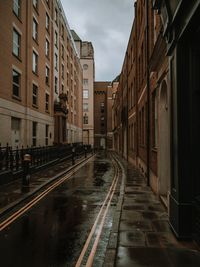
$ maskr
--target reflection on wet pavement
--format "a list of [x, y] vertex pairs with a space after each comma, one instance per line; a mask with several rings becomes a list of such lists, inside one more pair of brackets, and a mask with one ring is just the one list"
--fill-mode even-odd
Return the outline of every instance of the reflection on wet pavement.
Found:
[[[103, 201], [109, 187], [112, 181], [113, 171], [110, 159], [100, 156], [95, 160], [91, 161], [84, 166], [66, 182], [53, 191], [45, 198], [28, 212], [14, 223], [0, 233], [1, 266], [5, 267], [10, 266], [43, 267], [48, 266], [55, 267], [74, 266], [85, 241]], [[105, 226], [95, 261], [95, 266], [101, 266], [98, 264], [102, 263], [112, 224], [112, 206], [107, 217]], [[113, 201], [117, 200], [116, 196]]]
[[125, 191], [120, 224], [116, 265], [118, 267], [187, 267], [196, 267], [200, 266], [200, 252], [198, 252], [197, 247], [191, 242], [186, 243], [177, 241], [172, 232], [169, 225], [167, 212], [161, 204], [159, 200], [147, 186], [144, 179], [136, 169], [132, 165], [124, 163], [126, 172], [127, 174], [125, 186]]

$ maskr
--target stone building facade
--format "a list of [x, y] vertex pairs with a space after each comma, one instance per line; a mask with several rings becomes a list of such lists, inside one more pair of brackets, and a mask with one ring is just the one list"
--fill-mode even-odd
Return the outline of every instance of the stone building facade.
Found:
[[89, 144], [93, 146], [94, 146], [94, 88], [95, 72], [94, 51], [92, 43], [87, 41], [82, 41], [75, 31], [71, 30], [72, 34], [79, 54], [80, 55], [80, 59], [83, 71], [83, 126], [83, 143], [85, 144]]
[[4, 11], [0, 17], [0, 66], [2, 73], [0, 80], [0, 121], [1, 125], [0, 138], [0, 142], [3, 147], [8, 144], [14, 147], [23, 145], [28, 146], [51, 145], [55, 143], [79, 142], [82, 141], [82, 70], [78, 54], [70, 32], [67, 20], [60, 1], [37, 1], [39, 0], [29, 1], [9, 0], [0, 2], [0, 9]]

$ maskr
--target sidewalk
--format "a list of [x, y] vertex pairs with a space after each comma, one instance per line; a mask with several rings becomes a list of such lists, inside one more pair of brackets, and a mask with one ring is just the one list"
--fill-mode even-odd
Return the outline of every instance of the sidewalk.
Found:
[[144, 178], [132, 164], [128, 164], [123, 160], [118, 158], [124, 167], [124, 186], [122, 186], [117, 208], [115, 214], [112, 230], [109, 241], [104, 266], [109, 267], [113, 266], [122, 267], [185, 267], [196, 267], [200, 266], [200, 252], [198, 247], [193, 242], [179, 242], [173, 234], [168, 223], [168, 214], [157, 196], [156, 197], [149, 187], [147, 187]]
[[[68, 159], [50, 167], [49, 167], [31, 175], [30, 184], [30, 185], [25, 191], [22, 185], [22, 179], [20, 179], [5, 185], [0, 186], [0, 218], [5, 214], [11, 210], [16, 206], [30, 197], [39, 191], [44, 187], [58, 178], [63, 175], [71, 169], [76, 166], [76, 164], [81, 162], [81, 161], [85, 159], [84, 156], [75, 160], [75, 165], [72, 165], [72, 161]], [[90, 153], [87, 157], [87, 158], [92, 155]]]

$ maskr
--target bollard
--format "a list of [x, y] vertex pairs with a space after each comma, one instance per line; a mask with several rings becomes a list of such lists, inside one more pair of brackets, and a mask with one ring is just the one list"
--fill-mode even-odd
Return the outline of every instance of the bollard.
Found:
[[85, 154], [85, 158], [87, 158], [87, 146], [85, 146], [84, 149]]
[[30, 182], [30, 169], [31, 155], [29, 154], [25, 154], [23, 158], [23, 170], [22, 185], [28, 187]]

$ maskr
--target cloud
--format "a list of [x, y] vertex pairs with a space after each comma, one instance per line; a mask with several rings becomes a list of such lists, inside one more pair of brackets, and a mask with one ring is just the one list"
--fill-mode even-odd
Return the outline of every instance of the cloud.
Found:
[[113, 80], [121, 71], [122, 66], [129, 37], [133, 20], [134, 8], [132, 0], [65, 0], [61, 0], [71, 29], [75, 30], [82, 40], [90, 41], [93, 43], [95, 54], [95, 58], [96, 80]]

